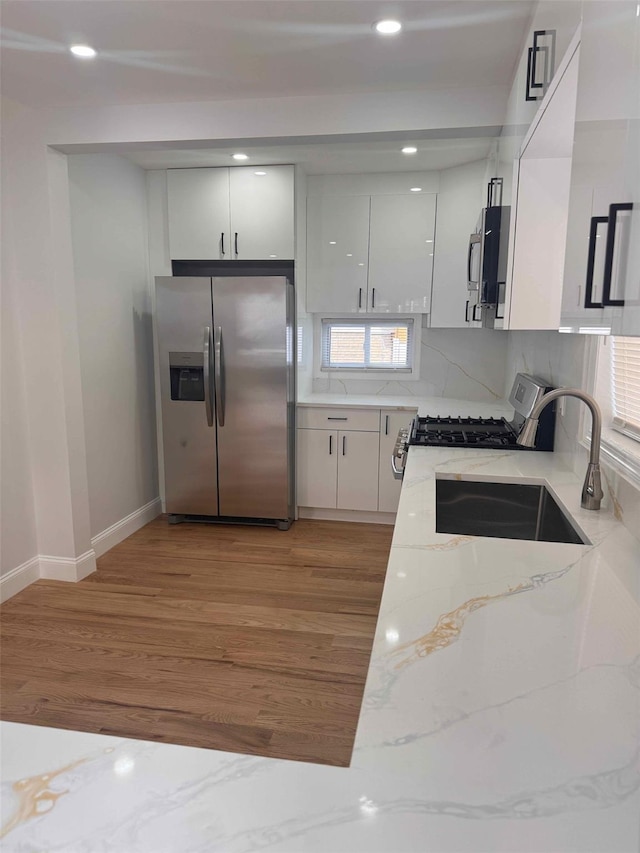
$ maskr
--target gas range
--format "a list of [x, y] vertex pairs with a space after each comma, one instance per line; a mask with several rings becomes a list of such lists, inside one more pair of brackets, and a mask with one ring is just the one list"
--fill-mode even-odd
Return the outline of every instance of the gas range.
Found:
[[552, 451], [554, 442], [555, 418], [555, 407], [551, 405], [546, 407], [541, 415], [534, 448], [525, 448], [518, 444], [517, 440], [526, 418], [540, 398], [553, 387], [543, 380], [526, 374], [517, 374], [509, 399], [514, 408], [514, 415], [511, 421], [503, 417], [428, 416], [414, 418], [409, 428], [400, 429], [392, 458], [393, 474], [398, 478], [402, 478], [409, 446], [436, 447], [457, 447], [498, 449]]
[[516, 447], [517, 434], [505, 418], [442, 417], [438, 416], [418, 417], [414, 419], [407, 440], [409, 445], [428, 446], [465, 446], [499, 448], [504, 447]]

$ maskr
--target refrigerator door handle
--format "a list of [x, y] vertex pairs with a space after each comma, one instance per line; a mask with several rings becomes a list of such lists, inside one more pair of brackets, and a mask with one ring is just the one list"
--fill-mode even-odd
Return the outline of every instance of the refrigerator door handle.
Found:
[[213, 427], [213, 414], [211, 390], [210, 364], [212, 344], [211, 335], [211, 327], [205, 325], [204, 330], [203, 353], [203, 370], [205, 407], [207, 423], [209, 427]]
[[225, 419], [225, 411], [224, 366], [223, 361], [224, 355], [223, 351], [222, 326], [216, 327], [215, 342], [215, 389], [216, 407], [218, 423], [219, 427], [224, 427]]

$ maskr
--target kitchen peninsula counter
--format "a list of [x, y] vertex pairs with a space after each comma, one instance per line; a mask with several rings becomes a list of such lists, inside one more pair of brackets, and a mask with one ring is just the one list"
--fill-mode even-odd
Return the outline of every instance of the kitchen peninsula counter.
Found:
[[[351, 767], [337, 768], [13, 724], [2, 724], [5, 790], [3, 823], [11, 825], [3, 850], [140, 853], [286, 851], [290, 853], [457, 852], [552, 853], [568, 851], [631, 853], [638, 850], [640, 798], [640, 610], [638, 599], [640, 544], [610, 511], [588, 512], [579, 507], [581, 481], [562, 467], [560, 458], [548, 453], [412, 447], [409, 454]], [[435, 533], [435, 477], [545, 481], [592, 544], [580, 545], [457, 536]]]

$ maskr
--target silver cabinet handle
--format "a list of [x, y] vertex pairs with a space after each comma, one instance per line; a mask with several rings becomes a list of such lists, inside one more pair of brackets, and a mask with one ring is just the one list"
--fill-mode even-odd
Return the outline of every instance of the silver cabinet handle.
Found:
[[205, 407], [207, 423], [209, 427], [213, 427], [213, 415], [211, 391], [210, 369], [211, 349], [211, 328], [205, 325], [204, 330], [203, 353], [203, 369], [204, 391]]
[[215, 340], [215, 393], [217, 417], [219, 426], [223, 428], [225, 421], [225, 400], [224, 377], [224, 366], [223, 361], [224, 357], [222, 333], [222, 329], [219, 325], [216, 329]]
[[347, 436], [343, 435], [342, 442], [342, 455], [345, 456], [346, 454], [346, 437]]

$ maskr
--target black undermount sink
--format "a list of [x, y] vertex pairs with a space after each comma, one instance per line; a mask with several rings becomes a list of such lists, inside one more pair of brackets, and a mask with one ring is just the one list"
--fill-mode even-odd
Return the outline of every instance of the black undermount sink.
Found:
[[575, 528], [547, 488], [543, 485], [497, 482], [436, 479], [436, 532], [488, 537], [581, 544], [590, 544]]

